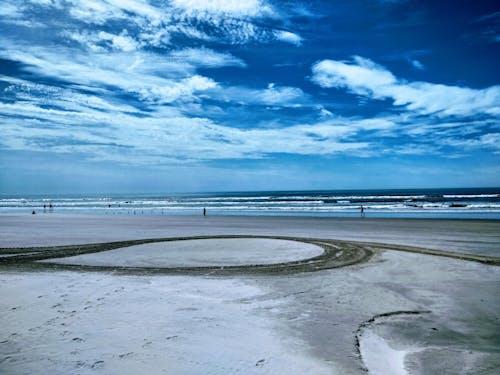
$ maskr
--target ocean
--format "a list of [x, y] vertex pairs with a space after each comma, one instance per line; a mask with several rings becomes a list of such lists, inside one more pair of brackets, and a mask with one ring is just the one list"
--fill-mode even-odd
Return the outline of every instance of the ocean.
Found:
[[453, 189], [365, 190], [285, 191], [235, 192], [185, 194], [136, 194], [29, 196], [0, 196], [0, 214], [9, 214], [30, 213], [34, 211], [38, 214], [92, 214], [115, 215], [201, 215], [205, 207], [208, 215], [303, 216], [328, 217], [352, 217], [361, 216], [361, 205], [364, 217], [383, 218], [447, 218], [470, 219], [500, 219], [500, 188], [461, 188]]

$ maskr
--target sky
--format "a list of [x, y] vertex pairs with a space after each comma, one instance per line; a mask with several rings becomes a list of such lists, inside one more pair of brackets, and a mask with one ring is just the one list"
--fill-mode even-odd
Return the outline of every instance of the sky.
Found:
[[129, 193], [329, 189], [500, 187], [500, 5], [494, 1], [330, 0], [307, 1], [231, 0], [1, 0], [0, 19], [0, 194]]

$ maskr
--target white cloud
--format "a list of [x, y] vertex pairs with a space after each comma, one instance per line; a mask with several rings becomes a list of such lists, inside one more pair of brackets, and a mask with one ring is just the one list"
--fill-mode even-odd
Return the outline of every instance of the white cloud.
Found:
[[139, 44], [132, 38], [128, 36], [125, 29], [120, 35], [116, 35], [101, 31], [98, 36], [103, 40], [111, 41], [111, 45], [113, 49], [120, 50], [126, 52], [128, 52], [136, 50]]
[[47, 6], [52, 6], [56, 8], [60, 8], [61, 6], [61, 0], [27, 0], [30, 2], [34, 4], [42, 5]]
[[22, 12], [20, 8], [14, 4], [10, 3], [4, 3], [0, 8], [0, 16], [8, 18], [18, 18], [22, 16]]
[[[181, 114], [175, 106], [158, 105], [144, 111], [99, 95], [75, 92], [70, 89], [56, 88], [7, 77], [0, 77], [9, 84], [8, 92], [16, 95], [16, 101], [11, 103], [0, 103], [0, 116], [8, 117], [9, 121], [2, 126], [1, 144], [7, 149], [63, 153], [76, 152], [87, 155], [89, 159], [114, 161], [136, 164], [150, 164], [234, 158], [259, 158], [276, 153], [290, 153], [308, 155], [329, 155], [342, 152], [362, 156], [369, 153], [369, 143], [356, 140], [356, 135], [362, 131], [385, 128], [389, 125], [385, 121], [337, 119], [315, 123], [306, 123], [287, 127], [279, 126], [268, 128], [242, 129], [232, 124], [222, 125], [206, 118], [191, 118]], [[144, 94], [147, 100], [156, 101], [160, 104], [188, 98], [196, 92], [205, 90], [222, 91], [215, 82], [205, 77], [196, 75], [181, 80], [169, 86], [151, 86]], [[296, 99], [303, 94], [300, 90], [289, 87], [280, 87], [270, 84], [267, 88], [253, 92], [261, 101], [281, 105], [285, 102]]]
[[294, 87], [280, 87], [270, 83], [267, 89], [261, 91], [258, 96], [261, 101], [265, 104], [272, 105], [287, 103], [292, 103], [302, 98], [303, 98], [304, 94], [302, 90], [298, 88]]
[[414, 59], [410, 61], [413, 67], [418, 70], [425, 70], [425, 66], [418, 60]]
[[332, 88], [343, 88], [353, 93], [376, 99], [393, 99], [395, 106], [403, 106], [407, 109], [422, 114], [433, 114], [440, 117], [456, 115], [461, 116], [481, 114], [486, 114], [495, 116], [500, 114], [500, 86], [494, 86], [483, 89], [477, 89], [424, 82], [409, 82], [398, 79], [385, 68], [361, 57], [355, 57], [351, 63], [332, 60], [324, 60], [313, 65], [313, 82], [323, 87]]
[[[304, 123], [286, 127], [277, 123], [268, 128], [241, 129], [237, 124], [220, 124], [207, 118], [188, 117], [180, 112], [176, 106], [157, 105], [145, 111], [97, 95], [78, 93], [71, 90], [30, 83], [22, 80], [0, 77], [9, 83], [8, 91], [17, 95], [17, 101], [12, 103], [0, 103], [0, 116], [8, 117], [9, 121], [2, 125], [2, 146], [10, 149], [64, 153], [77, 152], [94, 160], [103, 160], [145, 165], [152, 164], [235, 158], [260, 158], [277, 153], [287, 153], [305, 155], [329, 155], [340, 153], [363, 157], [380, 154], [438, 154], [442, 144], [462, 150], [484, 148], [497, 149], [498, 134], [490, 132], [486, 134], [470, 132], [467, 140], [463, 140], [463, 133], [456, 133], [453, 129], [463, 129], [465, 124], [429, 124], [427, 131], [414, 133], [410, 130], [424, 127], [415, 125], [412, 119], [404, 115], [362, 119], [353, 119], [329, 116], [318, 122]], [[145, 95], [159, 104], [189, 98], [197, 91], [220, 90], [213, 81], [201, 76], [194, 76], [182, 80], [169, 87], [152, 87]], [[407, 126], [409, 135], [417, 141], [384, 150], [379, 142], [381, 136], [391, 136], [405, 131]], [[284, 91], [271, 84], [264, 91]], [[273, 97], [264, 99], [276, 102], [286, 99], [287, 93], [279, 100]]]
[[[48, 105], [56, 108], [60, 108], [59, 112], [64, 116], [68, 112], [84, 112], [96, 114], [100, 111], [114, 111], [125, 112], [131, 114], [140, 112], [137, 109], [129, 105], [121, 103], [119, 104], [108, 101], [103, 95], [83, 94], [67, 89], [40, 84], [36, 84], [23, 80], [4, 76], [0, 76], [1, 81], [10, 84], [4, 89], [4, 93], [15, 95], [17, 101], [26, 104], [34, 105], [29, 111], [34, 111], [39, 105]], [[57, 111], [50, 113], [58, 113]]]
[[333, 116], [333, 113], [326, 109], [322, 107], [320, 109], [320, 115], [324, 117], [329, 117]]
[[482, 135], [478, 137], [466, 139], [460, 138], [449, 138], [444, 140], [444, 144], [458, 148], [469, 148], [484, 149], [486, 148], [495, 150], [500, 153], [500, 133], [488, 133]]
[[108, 21], [123, 20], [130, 24], [138, 27], [141, 31], [138, 36], [142, 42], [149, 43], [155, 46], [164, 46], [170, 43], [172, 34], [181, 33], [190, 38], [208, 41], [215, 39], [232, 43], [245, 43], [251, 40], [270, 41], [270, 31], [253, 23], [254, 19], [265, 17], [275, 16], [271, 6], [260, 0], [241, 1], [233, 0], [175, 0], [171, 2], [166, 2], [156, 6], [141, 0], [92, 0], [84, 1], [71, 0], [69, 10], [70, 15], [74, 18], [91, 25], [105, 25]]
[[59, 80], [66, 80], [76, 86], [83, 86], [95, 90], [112, 87], [119, 93], [136, 93], [145, 98], [155, 98], [160, 101], [169, 102], [186, 94], [202, 89], [216, 88], [214, 80], [195, 74], [196, 67], [189, 64], [160, 56], [138, 51], [131, 53], [114, 52], [89, 54], [76, 52], [70, 49], [60, 48], [56, 51], [28, 46], [16, 50], [12, 45], [3, 43], [0, 39], [0, 46], [5, 46], [4, 50], [0, 52], [0, 56], [27, 64], [27, 70], [33, 73]]
[[0, 103], [0, 114], [13, 116], [17, 113], [24, 113], [24, 118], [13, 117], [3, 128], [3, 136], [0, 142], [7, 148], [19, 150], [58, 152], [75, 152], [86, 153], [93, 158], [117, 161], [116, 147], [120, 147], [128, 153], [120, 156], [122, 162], [146, 164], [179, 160], [204, 160], [234, 158], [260, 158], [273, 153], [291, 153], [307, 155], [327, 155], [343, 152], [353, 152], [360, 156], [367, 149], [368, 143], [349, 140], [358, 130], [343, 124], [326, 122], [315, 124], [298, 125], [282, 129], [240, 129], [217, 124], [210, 120], [202, 118], [190, 118], [160, 111], [152, 114], [152, 117], [139, 118], [119, 111], [105, 112], [84, 111], [80, 112], [70, 112], [40, 108], [33, 104], [19, 102], [11, 104]]
[[212, 98], [222, 101], [238, 103], [244, 105], [263, 105], [272, 106], [295, 107], [300, 106], [306, 102], [307, 96], [300, 88], [285, 86], [277, 86], [272, 83], [270, 83], [266, 89], [252, 89], [245, 87], [232, 86], [228, 87], [222, 87], [218, 90], [214, 90], [211, 94]]
[[358, 94], [368, 94], [377, 95], [376, 89], [382, 87], [390, 86], [396, 83], [396, 79], [394, 75], [382, 67], [367, 59], [356, 56], [354, 59], [354, 64], [349, 64], [345, 62], [332, 60], [324, 60], [313, 65], [313, 81], [322, 87], [335, 88], [347, 88]]
[[173, 5], [185, 11], [191, 15], [195, 14], [197, 15], [205, 13], [206, 14], [220, 14], [238, 17], [259, 17], [265, 15], [273, 15], [272, 7], [264, 1], [260, 0], [247, 0], [243, 1], [239, 0], [173, 0]]
[[179, 61], [186, 62], [195, 66], [210, 67], [214, 68], [228, 66], [246, 67], [246, 65], [244, 61], [228, 53], [222, 53], [206, 48], [187, 48], [170, 53], [170, 57]]
[[[267, 43], [277, 39], [300, 46], [301, 37], [290, 31], [275, 31], [273, 27], [260, 21], [263, 19], [272, 18], [281, 24], [286, 15], [273, 7], [266, 0], [180, 0], [153, 2], [145, 0], [78, 0], [56, 1], [28, 0], [19, 3], [14, 0], [5, 0], [0, 13], [6, 15], [4, 22], [27, 26], [35, 25], [30, 13], [33, 3], [38, 7], [45, 7], [49, 13], [56, 7], [59, 14], [65, 12], [69, 17], [43, 17], [39, 26], [48, 25], [58, 28], [68, 26], [65, 32], [85, 35], [100, 32], [95, 30], [96, 26], [103, 28], [102, 32], [113, 34], [112, 29], [118, 24], [126, 23], [129, 31], [134, 31], [129, 35], [119, 35], [108, 39], [106, 34], [101, 35], [103, 40], [108, 40], [114, 48], [129, 51], [137, 47], [136, 43], [158, 47], [169, 47], [173, 36], [181, 34], [191, 39], [237, 44], [241, 44], [253, 41]], [[98, 52], [102, 46], [89, 43], [89, 47]], [[76, 20], [79, 24], [71, 25]]]
[[395, 146], [389, 150], [385, 150], [385, 153], [405, 155], [436, 155], [441, 154], [440, 148], [433, 145], [423, 144], [414, 144], [408, 143], [410, 144], [406, 144], [399, 146]]
[[298, 35], [294, 33], [286, 31], [278, 30], [280, 31], [275, 31], [274, 34], [276, 39], [281, 41], [299, 46], [302, 44], [302, 38]]
[[[199, 95], [205, 92], [214, 100], [244, 104], [285, 107], [296, 107], [306, 104], [308, 96], [299, 88], [270, 84], [265, 89], [252, 89], [244, 87], [221, 85], [209, 78], [196, 74], [197, 67], [213, 67], [233, 65], [242, 67], [243, 61], [229, 54], [218, 53], [208, 49], [187, 49], [173, 52], [165, 57], [150, 54], [142, 51], [95, 53], [91, 54], [76, 52], [71, 49], [59, 48], [56, 52], [31, 46], [24, 46], [18, 49], [11, 44], [0, 41], [0, 47], [4, 47], [0, 55], [12, 60], [24, 63], [29, 72], [59, 80], [63, 79], [73, 84], [96, 92], [105, 88], [112, 88], [116, 94], [136, 94], [137, 98], [150, 103], [172, 103], [180, 99], [183, 103], [199, 101]], [[106, 40], [113, 36], [104, 36]]]
[[78, 42], [93, 52], [104, 52], [109, 49], [126, 52], [130, 52], [139, 49], [140, 43], [128, 35], [127, 30], [123, 30], [119, 35], [109, 33], [103, 31], [91, 33], [85, 32], [79, 32], [63, 33], [69, 38]]
[[153, 25], [158, 25], [162, 19], [163, 15], [160, 9], [150, 5], [146, 2], [141, 0], [88, 0], [84, 1], [76, 0], [69, 0], [70, 7], [69, 10], [71, 15], [75, 18], [87, 23], [94, 24], [103, 24], [109, 20], [116, 19], [130, 19], [130, 14], [140, 17], [148, 21]]
[[193, 93], [215, 88], [218, 86], [216, 82], [203, 76], [196, 75], [191, 77], [183, 79], [183, 80], [166, 85], [158, 86], [157, 85], [139, 90], [139, 93], [142, 98], [148, 101], [153, 101], [159, 103], [170, 103], [180, 99], [184, 99], [193, 100]]

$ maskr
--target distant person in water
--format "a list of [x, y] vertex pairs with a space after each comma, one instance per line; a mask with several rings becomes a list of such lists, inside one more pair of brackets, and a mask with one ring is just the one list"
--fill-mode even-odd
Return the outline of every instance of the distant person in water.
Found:
[[32, 213], [33, 215], [37, 213], [33, 210]]
[[360, 210], [361, 217], [364, 217], [365, 216], [364, 209], [363, 205], [361, 205]]
[[206, 214], [206, 208], [203, 208], [203, 215], [205, 218]]

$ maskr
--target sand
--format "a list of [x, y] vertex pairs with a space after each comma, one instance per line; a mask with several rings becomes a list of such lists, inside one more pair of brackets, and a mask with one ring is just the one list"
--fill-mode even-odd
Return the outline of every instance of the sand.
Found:
[[[60, 270], [29, 272], [5, 267], [0, 270], [0, 313], [3, 323], [0, 327], [0, 373], [15, 374], [39, 372], [59, 374], [133, 374], [138, 373], [167, 374], [280, 374], [285, 371], [291, 374], [370, 374], [497, 374], [500, 367], [500, 267], [462, 260], [398, 251], [390, 247], [376, 251], [370, 260], [346, 267], [289, 274], [236, 275], [216, 276], [208, 273], [197, 276], [147, 275], [124, 275], [111, 272], [68, 271]], [[41, 216], [34, 218], [27, 216], [0, 217], [0, 240], [3, 247], [69, 244], [194, 235], [227, 234], [287, 235], [303, 237], [351, 239], [426, 247], [431, 242], [433, 249], [498, 254], [500, 230], [497, 222], [438, 220], [332, 220], [293, 218], [262, 218], [126, 217]], [[211, 244], [206, 242], [214, 256], [224, 256]]]
[[323, 253], [323, 249], [316, 245], [296, 241], [256, 238], [218, 238], [216, 239], [202, 239], [151, 243], [126, 247], [114, 250], [47, 260], [53, 263], [100, 266], [137, 267], [185, 267], [218, 266], [222, 267], [252, 265], [274, 264], [297, 261], [318, 256]]
[[125, 215], [107, 216], [40, 214], [36, 215], [0, 215], [0, 247], [43, 246], [108, 242], [132, 239], [228, 234], [286, 236], [325, 238], [419, 246], [426, 248], [500, 256], [500, 221], [423, 219], [318, 218], [306, 217], [237, 217], [209, 216], [205, 218], [201, 216], [131, 216]]

